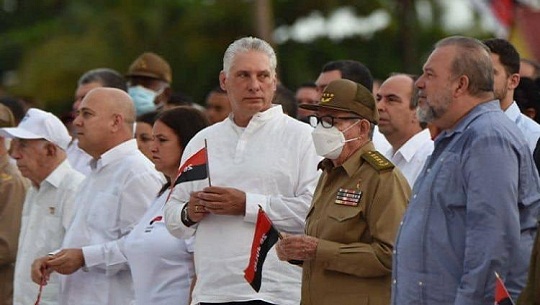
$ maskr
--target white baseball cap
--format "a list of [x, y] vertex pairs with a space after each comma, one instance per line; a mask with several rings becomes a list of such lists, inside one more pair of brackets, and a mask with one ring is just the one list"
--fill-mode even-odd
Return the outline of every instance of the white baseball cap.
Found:
[[32, 139], [44, 139], [55, 144], [64, 150], [66, 150], [71, 140], [68, 130], [58, 117], [49, 112], [34, 108], [30, 108], [17, 127], [9, 128], [0, 128], [0, 135], [9, 138]]

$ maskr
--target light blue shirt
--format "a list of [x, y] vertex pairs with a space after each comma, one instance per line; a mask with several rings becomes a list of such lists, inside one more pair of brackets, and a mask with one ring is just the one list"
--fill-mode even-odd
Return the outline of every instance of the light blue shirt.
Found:
[[517, 259], [519, 252], [520, 231], [534, 228], [540, 197], [540, 183], [526, 142], [518, 129], [501, 111], [497, 100], [477, 105], [451, 130], [445, 130], [436, 139], [433, 153], [414, 185], [412, 196], [397, 237], [395, 250], [392, 292], [392, 304], [397, 305], [448, 305], [492, 305], [494, 301], [495, 272], [506, 278], [513, 260]]
[[518, 128], [522, 133], [525, 138], [532, 154], [540, 137], [540, 125], [532, 119], [521, 112], [515, 100], [504, 112], [507, 116], [511, 120], [516, 124]]

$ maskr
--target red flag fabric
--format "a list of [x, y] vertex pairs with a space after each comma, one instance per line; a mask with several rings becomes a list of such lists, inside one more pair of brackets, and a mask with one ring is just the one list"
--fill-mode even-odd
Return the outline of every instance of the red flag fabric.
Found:
[[267, 255], [272, 246], [278, 241], [279, 233], [274, 227], [271, 221], [263, 210], [260, 207], [257, 218], [249, 263], [244, 272], [244, 277], [255, 291], [259, 292], [261, 286], [262, 274], [262, 268]]
[[495, 304], [498, 305], [514, 305], [514, 303], [511, 298], [501, 278], [496, 273], [496, 277], [495, 298]]
[[184, 164], [179, 167], [177, 175], [175, 182], [173, 186], [183, 182], [199, 180], [205, 179], [208, 177], [207, 164], [207, 149], [204, 147], [197, 152], [184, 162]]

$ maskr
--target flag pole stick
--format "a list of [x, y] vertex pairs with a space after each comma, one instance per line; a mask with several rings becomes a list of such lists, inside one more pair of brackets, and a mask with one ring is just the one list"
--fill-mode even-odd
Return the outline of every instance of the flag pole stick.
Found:
[[208, 152], [207, 143], [207, 139], [204, 140], [205, 146], [206, 161], [206, 168], [208, 175], [208, 180], [209, 186], [213, 186], [211, 185], [211, 181], [209, 167], [209, 163]]

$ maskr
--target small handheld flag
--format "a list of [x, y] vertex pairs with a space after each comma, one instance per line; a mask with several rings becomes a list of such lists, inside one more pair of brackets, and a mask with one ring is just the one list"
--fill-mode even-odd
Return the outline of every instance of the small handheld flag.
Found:
[[178, 171], [177, 176], [173, 185], [174, 186], [180, 183], [190, 181], [200, 180], [208, 178], [207, 164], [208, 160], [207, 155], [207, 151], [206, 146], [197, 152], [184, 162], [184, 164], [179, 167]]
[[495, 304], [498, 305], [513, 305], [515, 304], [512, 300], [504, 284], [504, 283], [497, 273], [495, 272], [496, 277], [495, 296]]
[[251, 256], [248, 265], [244, 271], [244, 276], [245, 278], [255, 291], [259, 292], [261, 286], [262, 276], [262, 268], [267, 255], [272, 246], [278, 241], [279, 233], [274, 227], [271, 221], [260, 206], [255, 227], [255, 231], [251, 251]]

